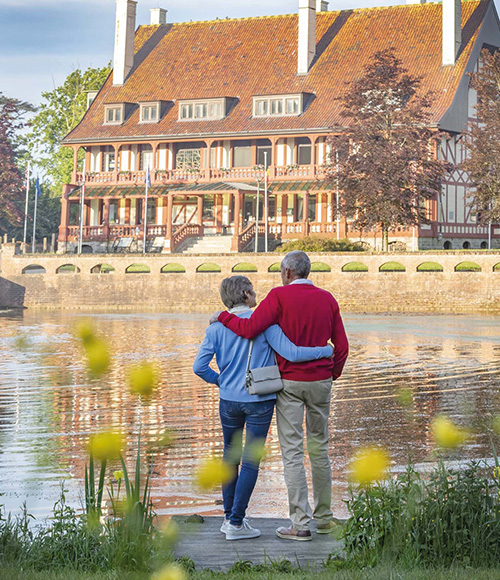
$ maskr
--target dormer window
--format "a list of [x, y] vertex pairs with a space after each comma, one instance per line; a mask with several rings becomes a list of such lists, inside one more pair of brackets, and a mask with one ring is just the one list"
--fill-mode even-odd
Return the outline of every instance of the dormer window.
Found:
[[298, 94], [296, 95], [278, 95], [253, 97], [253, 117], [259, 117], [282, 116], [298, 116], [303, 112], [304, 94]]
[[105, 105], [105, 117], [104, 124], [109, 125], [118, 125], [122, 123], [124, 118], [124, 110], [125, 104], [114, 104], [112, 105]]
[[179, 104], [179, 121], [202, 120], [216, 120], [223, 119], [226, 114], [226, 98], [220, 99], [211, 99], [187, 101], [181, 101]]
[[89, 109], [92, 104], [97, 96], [98, 92], [99, 91], [87, 91], [87, 109]]
[[140, 103], [140, 123], [155, 123], [159, 121], [160, 117], [160, 102], [155, 102], [151, 103]]

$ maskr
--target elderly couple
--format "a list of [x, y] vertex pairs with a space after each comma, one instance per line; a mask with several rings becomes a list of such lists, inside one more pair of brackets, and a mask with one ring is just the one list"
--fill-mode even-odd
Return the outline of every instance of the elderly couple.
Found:
[[[329, 533], [336, 527], [331, 509], [331, 467], [328, 450], [328, 426], [332, 381], [340, 377], [348, 354], [348, 343], [337, 302], [330, 293], [316, 287], [308, 278], [312, 266], [305, 252], [295, 251], [286, 255], [281, 264], [282, 287], [274, 288], [254, 311], [256, 295], [249, 279], [241, 275], [224, 279], [220, 288], [221, 298], [228, 311], [214, 314], [194, 364], [194, 372], [207, 382], [218, 386], [220, 394], [220, 413], [224, 442], [224, 458], [234, 467], [234, 479], [222, 489], [225, 518], [221, 528], [227, 540], [251, 539], [260, 536], [260, 531], [252, 527], [244, 516], [258, 476], [259, 460], [251, 451], [256, 442], [264, 442], [276, 407], [278, 433], [288, 494], [291, 526], [277, 528], [276, 535], [282, 539], [304, 541], [311, 540], [310, 521], [314, 518], [317, 534]], [[250, 394], [246, 386], [247, 364], [250, 351], [250, 370], [273, 365], [276, 354], [284, 387], [280, 392], [264, 395]], [[314, 510], [310, 508], [304, 461], [304, 409], [306, 421], [307, 444], [312, 470]], [[215, 354], [220, 373], [215, 372], [209, 365]], [[244, 426], [247, 430], [243, 451], [241, 436]], [[254, 339], [252, 352], [249, 339]]]

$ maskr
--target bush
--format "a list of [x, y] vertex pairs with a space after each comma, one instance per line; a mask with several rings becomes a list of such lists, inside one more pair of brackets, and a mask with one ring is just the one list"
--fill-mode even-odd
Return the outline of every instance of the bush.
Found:
[[339, 240], [327, 238], [306, 237], [299, 240], [290, 241], [283, 244], [276, 249], [277, 252], [289, 252], [295, 250], [300, 250], [306, 252], [357, 252], [366, 251], [365, 246], [359, 242], [351, 242], [350, 240], [346, 239]]
[[368, 266], [359, 262], [349, 262], [342, 267], [342, 272], [368, 272]]
[[447, 566], [458, 564], [476, 567], [496, 566], [500, 557], [500, 534], [499, 469], [495, 469], [491, 479], [491, 468], [481, 469], [478, 463], [470, 463], [464, 471], [448, 470], [441, 461], [428, 480], [423, 480], [410, 466], [404, 474], [386, 484], [352, 490], [347, 505], [351, 516], [346, 525], [344, 532], [345, 547], [349, 557], [364, 565], [375, 565], [383, 560], [397, 562], [411, 567], [430, 566]]

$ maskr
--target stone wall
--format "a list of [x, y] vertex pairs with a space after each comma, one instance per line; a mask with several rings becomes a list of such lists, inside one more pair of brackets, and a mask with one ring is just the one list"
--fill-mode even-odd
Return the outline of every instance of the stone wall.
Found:
[[[269, 267], [280, 262], [281, 254], [181, 255], [101, 255], [63, 256], [47, 255], [27, 256], [15, 255], [13, 245], [3, 245], [0, 257], [0, 306], [24, 306], [32, 308], [101, 309], [135, 309], [185, 311], [210, 311], [221, 308], [218, 291], [220, 281], [227, 276], [231, 276], [234, 265], [244, 262], [257, 267], [257, 272], [245, 273], [253, 282], [260, 299], [273, 287], [281, 284], [279, 273], [268, 272]], [[488, 312], [500, 313], [500, 271], [494, 271], [500, 261], [500, 253], [448, 252], [444, 253], [378, 254], [310, 254], [312, 262], [320, 262], [327, 265], [332, 271], [311, 274], [312, 281], [335, 294], [344, 311], [357, 312], [445, 312], [449, 313]], [[481, 272], [456, 272], [455, 267], [463, 261], [473, 262], [481, 267]], [[406, 268], [406, 272], [381, 272], [378, 268], [390, 261], [396, 261]], [[436, 262], [443, 267], [443, 272], [419, 272], [416, 267], [428, 261]], [[341, 269], [347, 264], [356, 261], [368, 266], [368, 272], [346, 272]], [[130, 264], [144, 264], [151, 270], [148, 274], [125, 273]], [[181, 264], [185, 269], [185, 273], [160, 273], [163, 266], [172, 263]], [[217, 264], [221, 271], [216, 273], [197, 272], [199, 266], [208, 262]], [[116, 269], [114, 273], [91, 273], [99, 264], [107, 264]], [[70, 263], [81, 271], [77, 273], [57, 273], [58, 268]], [[25, 268], [33, 265], [40, 266], [46, 273], [23, 274]]]

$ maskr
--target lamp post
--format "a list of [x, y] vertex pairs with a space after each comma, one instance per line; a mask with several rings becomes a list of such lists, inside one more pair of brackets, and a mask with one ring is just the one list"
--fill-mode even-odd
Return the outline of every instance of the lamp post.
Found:
[[255, 226], [255, 245], [254, 252], [258, 254], [258, 245], [259, 223], [259, 209], [260, 187], [260, 180], [256, 178], [257, 186], [256, 211]]
[[268, 152], [264, 150], [264, 165], [265, 175], [264, 180], [265, 178], [264, 205], [264, 221], [265, 219], [264, 228], [265, 252], [268, 253], [268, 177], [267, 173], [268, 167], [268, 163], [267, 158]]

